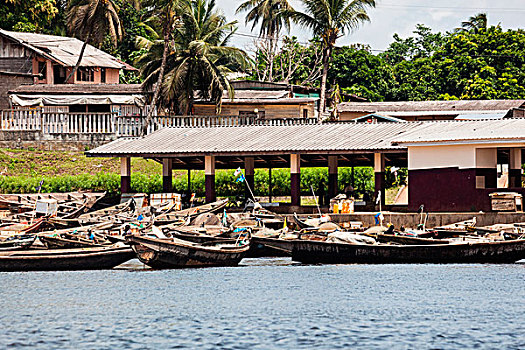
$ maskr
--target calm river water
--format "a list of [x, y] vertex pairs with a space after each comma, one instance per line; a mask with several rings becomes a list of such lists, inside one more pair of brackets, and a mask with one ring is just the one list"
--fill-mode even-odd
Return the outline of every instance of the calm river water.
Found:
[[342, 265], [309, 266], [293, 264], [289, 259], [244, 259], [241, 267], [152, 271], [143, 269], [139, 263], [128, 263], [126, 269], [105, 271], [63, 272], [0, 273], [0, 347], [56, 349], [158, 349], [177, 348], [200, 349], [311, 349], [364, 348], [421, 349], [438, 348], [449, 349], [472, 348], [525, 349], [525, 264], [499, 265]]

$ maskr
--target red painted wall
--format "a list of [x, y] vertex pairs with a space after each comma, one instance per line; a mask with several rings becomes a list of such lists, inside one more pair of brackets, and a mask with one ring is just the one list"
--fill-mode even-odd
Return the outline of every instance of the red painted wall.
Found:
[[448, 212], [457, 211], [461, 212], [472, 211], [491, 211], [491, 203], [489, 194], [495, 192], [517, 192], [525, 195], [525, 188], [516, 188], [500, 189], [494, 188], [476, 189], [476, 176], [486, 175], [486, 187], [490, 184], [495, 184], [495, 169], [472, 169], [444, 168], [442, 169], [409, 170], [408, 174], [409, 192], [409, 210], [417, 210], [421, 204], [424, 204], [425, 210], [437, 212]]

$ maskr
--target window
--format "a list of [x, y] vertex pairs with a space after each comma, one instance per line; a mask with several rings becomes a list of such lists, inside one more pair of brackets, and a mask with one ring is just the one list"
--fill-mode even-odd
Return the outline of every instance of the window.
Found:
[[91, 68], [79, 68], [77, 71], [77, 81], [92, 82], [94, 81], [94, 70]]
[[100, 71], [101, 83], [106, 83], [106, 70], [105, 68], [101, 68]]
[[303, 109], [303, 118], [306, 119], [308, 118], [308, 111], [307, 109]]
[[46, 62], [39, 61], [38, 64], [38, 74], [40, 75], [39, 79], [41, 80], [45, 80], [47, 77], [47, 66]]

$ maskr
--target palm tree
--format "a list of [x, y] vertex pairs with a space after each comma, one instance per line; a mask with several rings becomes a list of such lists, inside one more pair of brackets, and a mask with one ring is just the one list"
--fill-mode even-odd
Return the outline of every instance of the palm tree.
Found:
[[162, 46], [162, 59], [155, 59], [155, 52], [158, 53], [159, 45], [150, 45], [148, 53], [139, 59], [143, 61], [147, 59], [151, 61], [144, 66], [143, 73], [146, 77], [143, 87], [147, 92], [154, 84], [154, 92], [143, 127], [141, 131], [141, 136], [145, 135], [150, 124], [155, 109], [158, 104], [159, 96], [162, 88], [168, 57], [170, 50], [170, 43], [172, 39], [173, 30], [182, 10], [188, 3], [184, 0], [164, 0], [156, 2], [152, 9], [152, 17], [156, 17], [160, 19], [162, 26], [163, 39]]
[[68, 34], [76, 37], [84, 41], [77, 63], [66, 79], [66, 82], [75, 74], [82, 60], [87, 44], [92, 44], [96, 46], [100, 46], [108, 34], [114, 46], [122, 37], [122, 29], [118, 13], [119, 9], [113, 0], [71, 0], [68, 6], [66, 17], [67, 29]]
[[487, 14], [485, 13], [479, 13], [478, 15], [472, 16], [466, 21], [462, 22], [462, 26], [460, 28], [456, 28], [455, 31], [458, 32], [467, 32], [472, 31], [477, 34], [480, 30], [484, 30], [487, 29], [488, 23]]
[[237, 8], [236, 13], [247, 11], [246, 19], [246, 23], [253, 22], [252, 31], [260, 21], [261, 25], [259, 33], [259, 38], [266, 38], [269, 44], [268, 55], [269, 66], [268, 71], [268, 80], [273, 81], [273, 60], [277, 47], [278, 36], [283, 26], [289, 30], [290, 26], [290, 19], [284, 14], [294, 10], [287, 0], [247, 0]]
[[174, 36], [177, 54], [173, 63], [173, 67], [167, 75], [163, 85], [165, 95], [171, 99], [177, 98], [179, 109], [190, 115], [195, 97], [215, 102], [217, 114], [221, 110], [223, 92], [227, 90], [229, 98], [233, 98], [233, 91], [226, 74], [238, 68], [245, 68], [248, 64], [248, 58], [244, 51], [227, 45], [229, 40], [235, 32], [236, 21], [228, 22], [223, 14], [215, 9], [215, 0], [193, 0], [181, 17], [181, 24], [175, 31]]
[[337, 39], [345, 35], [346, 31], [354, 30], [362, 23], [370, 20], [366, 8], [375, 7], [375, 0], [301, 0], [305, 8], [305, 12], [292, 11], [289, 15], [292, 20], [302, 26], [311, 29], [315, 36], [319, 36], [322, 40], [323, 50], [323, 70], [321, 79], [320, 104], [320, 112], [325, 112], [326, 88], [327, 76], [331, 58], [331, 55]]

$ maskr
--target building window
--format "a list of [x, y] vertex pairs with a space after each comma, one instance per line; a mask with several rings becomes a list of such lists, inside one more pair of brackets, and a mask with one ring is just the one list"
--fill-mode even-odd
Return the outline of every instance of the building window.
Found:
[[307, 109], [303, 109], [303, 118], [306, 119], [308, 118], [308, 111]]
[[79, 68], [77, 71], [77, 81], [92, 82], [94, 81], [94, 70], [91, 68]]
[[38, 64], [38, 74], [40, 75], [39, 79], [41, 80], [45, 80], [47, 77], [47, 65], [45, 61], [43, 62], [39, 61]]
[[106, 83], [106, 70], [105, 68], [101, 68], [100, 71], [101, 83]]

